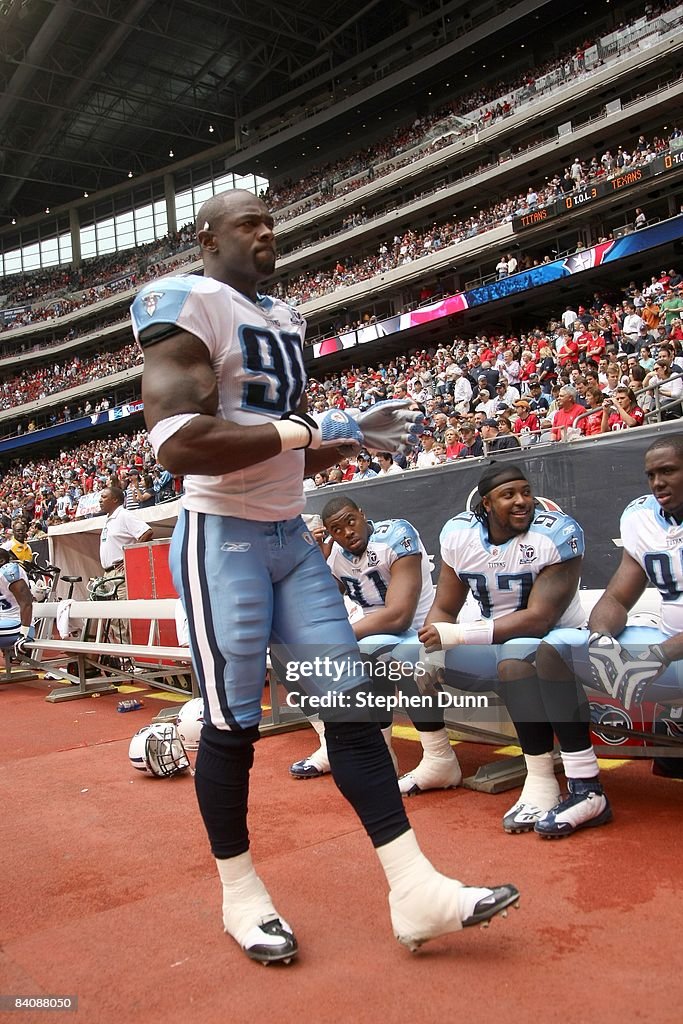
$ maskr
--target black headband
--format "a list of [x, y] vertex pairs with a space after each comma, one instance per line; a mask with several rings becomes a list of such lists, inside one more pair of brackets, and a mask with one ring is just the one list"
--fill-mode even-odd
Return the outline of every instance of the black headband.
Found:
[[524, 480], [528, 482], [526, 475], [522, 469], [516, 465], [502, 465], [493, 461], [479, 480], [478, 491], [482, 498], [495, 488], [505, 483], [516, 480]]

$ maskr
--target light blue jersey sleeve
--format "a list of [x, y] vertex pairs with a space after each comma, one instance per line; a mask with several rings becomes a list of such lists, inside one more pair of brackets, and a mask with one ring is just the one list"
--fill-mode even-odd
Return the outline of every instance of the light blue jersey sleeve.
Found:
[[10, 562], [0, 566], [0, 571], [9, 587], [22, 579], [26, 579], [25, 575], [18, 563]]
[[373, 542], [384, 544], [390, 548], [395, 558], [400, 558], [409, 555], [420, 554], [420, 542], [417, 532], [409, 522], [399, 519], [376, 523], [372, 536]]
[[583, 530], [574, 519], [567, 515], [554, 512], [539, 511], [535, 516], [530, 528], [529, 532], [545, 537], [556, 547], [560, 563], [584, 555], [585, 551], [585, 540]]
[[192, 291], [197, 279], [189, 276], [164, 278], [149, 283], [142, 288], [131, 306], [131, 315], [134, 335], [141, 346], [152, 344], [179, 331], [183, 311]]

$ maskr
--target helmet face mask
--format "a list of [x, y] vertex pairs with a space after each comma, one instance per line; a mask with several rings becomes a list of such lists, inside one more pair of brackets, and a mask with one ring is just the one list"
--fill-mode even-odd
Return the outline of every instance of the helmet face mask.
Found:
[[178, 734], [186, 751], [193, 751], [198, 749], [201, 731], [204, 723], [204, 706], [203, 699], [199, 697], [186, 702], [179, 711], [177, 722], [177, 728]]
[[175, 726], [171, 724], [152, 724], [141, 729], [132, 738], [129, 749], [129, 757], [133, 766], [139, 771], [158, 777], [170, 777], [187, 770], [190, 765], [185, 749]]

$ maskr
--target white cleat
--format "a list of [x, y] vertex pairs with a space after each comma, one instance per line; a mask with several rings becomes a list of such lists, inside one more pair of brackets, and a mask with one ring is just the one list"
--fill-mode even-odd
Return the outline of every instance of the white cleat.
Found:
[[520, 800], [507, 811], [503, 817], [502, 821], [504, 830], [509, 834], [519, 834], [533, 831], [536, 824], [543, 816], [547, 812], [533, 804]]
[[454, 788], [460, 785], [462, 781], [462, 771], [455, 753], [451, 759], [432, 758], [425, 755], [418, 766], [410, 772], [399, 778], [399, 788], [402, 795], [407, 796], [414, 796], [432, 789], [447, 789]]

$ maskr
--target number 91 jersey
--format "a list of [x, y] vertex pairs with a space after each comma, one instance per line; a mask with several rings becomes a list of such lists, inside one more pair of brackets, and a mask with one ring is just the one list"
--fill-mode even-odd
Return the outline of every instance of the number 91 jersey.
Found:
[[627, 506], [621, 517], [620, 532], [625, 551], [641, 566], [649, 581], [660, 593], [662, 598], [661, 619], [663, 632], [670, 636], [683, 632], [683, 526], [665, 514], [653, 494], [637, 498]]
[[[143, 350], [179, 332], [191, 333], [205, 345], [217, 380], [218, 417], [244, 426], [279, 420], [284, 413], [295, 411], [302, 397], [306, 381], [302, 352], [305, 322], [297, 311], [278, 299], [260, 295], [255, 303], [231, 287], [213, 279], [191, 276], [162, 278], [143, 287], [131, 308], [133, 332]], [[288, 451], [248, 468], [219, 476], [185, 476], [184, 504], [189, 510], [261, 521], [286, 520], [298, 515], [304, 507], [303, 477], [304, 451]]]
[[[548, 566], [571, 560], [584, 554], [584, 537], [582, 529], [574, 519], [562, 513], [546, 511], [539, 506], [527, 531], [498, 546], [490, 542], [486, 525], [478, 520], [473, 512], [466, 512], [448, 521], [442, 529], [440, 540], [442, 559], [471, 590], [484, 618], [494, 619], [526, 608], [533, 585], [540, 572]], [[571, 603], [558, 622], [557, 627], [578, 627], [584, 624], [585, 618], [577, 589]]]
[[433, 601], [433, 588], [428, 555], [415, 528], [406, 520], [397, 519], [370, 523], [372, 530], [365, 551], [359, 557], [347, 551], [338, 543], [334, 543], [327, 561], [333, 575], [343, 585], [345, 594], [365, 611], [384, 606], [386, 594], [391, 580], [391, 569], [396, 561], [407, 556], [421, 555], [421, 588], [411, 628], [417, 630], [422, 626]]

